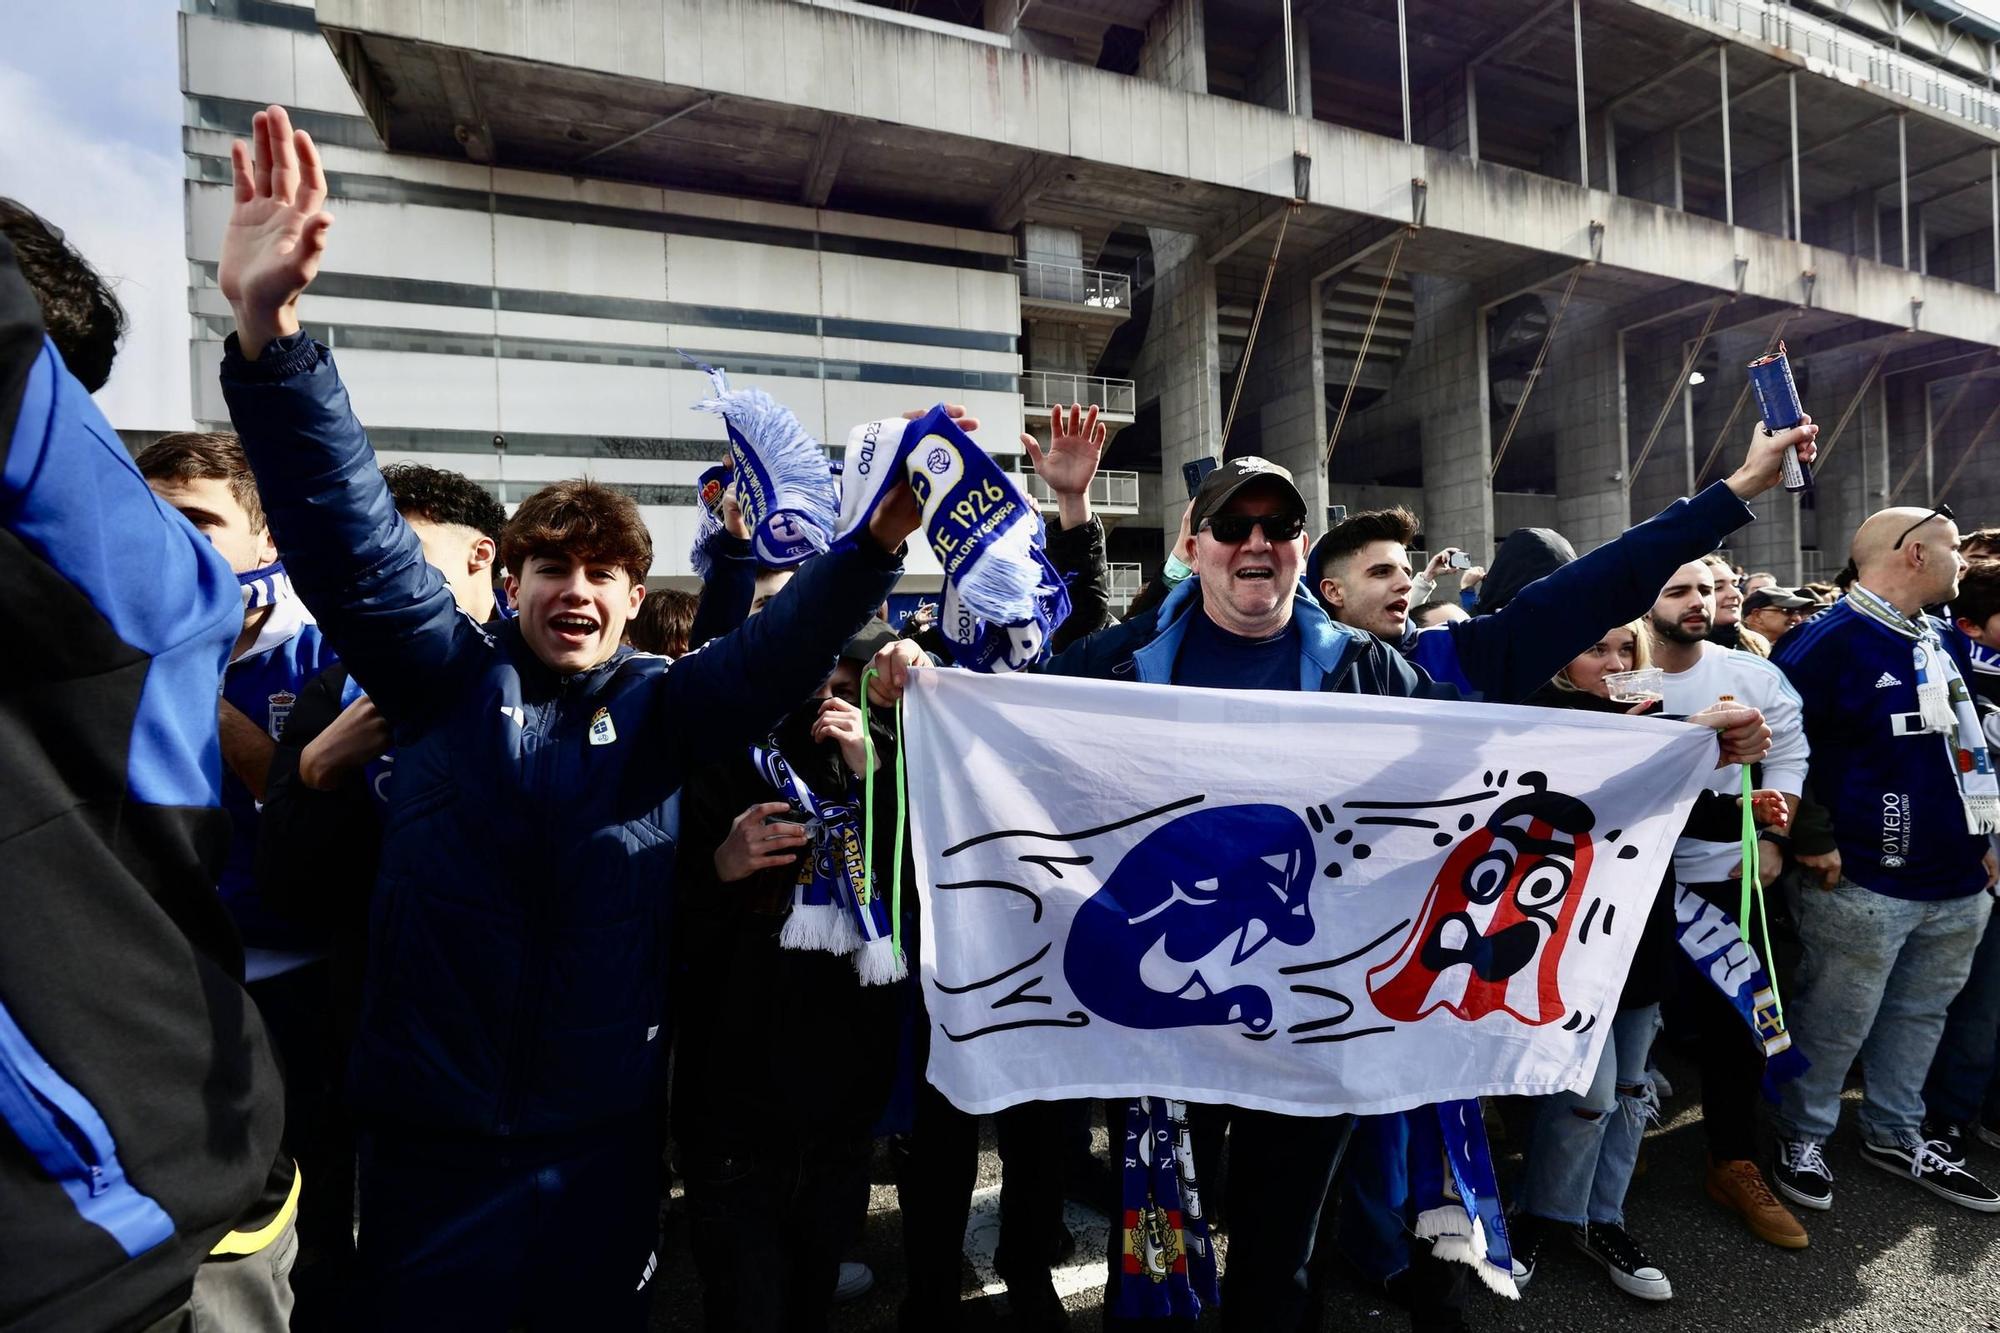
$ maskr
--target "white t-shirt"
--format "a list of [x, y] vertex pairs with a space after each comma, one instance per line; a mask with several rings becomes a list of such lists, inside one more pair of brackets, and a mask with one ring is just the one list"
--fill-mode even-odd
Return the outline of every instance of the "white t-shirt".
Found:
[[[1726, 693], [1741, 705], [1760, 709], [1772, 732], [1771, 750], [1762, 764], [1761, 787], [1793, 795], [1801, 793], [1808, 766], [1809, 748], [1802, 726], [1801, 701], [1780, 669], [1751, 653], [1703, 642], [1699, 661], [1687, 671], [1664, 674], [1661, 713], [1686, 717], [1714, 705]], [[1684, 884], [1726, 880], [1741, 858], [1741, 847], [1734, 841], [1718, 843], [1684, 837], [1677, 843], [1674, 860], [1676, 878]], [[1741, 794], [1740, 764], [1712, 770], [1706, 785], [1709, 790], [1731, 795]]]

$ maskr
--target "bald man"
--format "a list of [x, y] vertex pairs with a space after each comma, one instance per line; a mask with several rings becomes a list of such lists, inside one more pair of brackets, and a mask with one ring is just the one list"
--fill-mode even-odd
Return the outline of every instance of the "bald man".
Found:
[[1951, 1002], [1964, 984], [1991, 908], [1997, 864], [1987, 834], [2000, 824], [2000, 793], [1967, 681], [1972, 668], [1959, 642], [1946, 643], [1944, 623], [1922, 609], [1953, 598], [1966, 567], [1955, 522], [1943, 506], [1887, 509], [1865, 520], [1851, 544], [1855, 579], [1843, 601], [1786, 635], [1772, 657], [1802, 699], [1814, 793], [1831, 811], [1837, 851], [1800, 860], [1820, 873], [1801, 895], [1797, 921], [1806, 952], [1788, 1015], [1792, 1036], [1812, 1067], [1783, 1091], [1774, 1185], [1790, 1201], [1812, 1210], [1832, 1207], [1834, 1181], [1822, 1147], [1837, 1125], [1841, 1084], [1858, 1053], [1866, 1071], [1861, 1158], [1949, 1201], [1979, 1212], [2000, 1212], [2000, 1195], [1963, 1169], [1961, 1154], [1925, 1119], [1924, 1080]]

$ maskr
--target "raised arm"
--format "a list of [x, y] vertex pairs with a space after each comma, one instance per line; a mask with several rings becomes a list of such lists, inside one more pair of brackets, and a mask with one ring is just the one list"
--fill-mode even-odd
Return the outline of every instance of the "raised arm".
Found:
[[666, 692], [657, 714], [663, 742], [680, 747], [689, 756], [723, 752], [734, 746], [759, 740], [792, 708], [809, 697], [829, 675], [842, 648], [864, 626], [900, 577], [902, 544], [921, 522], [920, 509], [906, 482], [898, 482], [871, 519], [868, 528], [805, 563], [767, 607], [738, 628], [672, 664], [666, 675]]
[[1108, 576], [1103, 525], [1091, 512], [1089, 490], [1097, 471], [1108, 436], [1096, 406], [1071, 405], [1066, 415], [1060, 404], [1051, 408], [1051, 444], [1045, 451], [1031, 433], [1019, 437], [1037, 472], [1057, 500], [1058, 521], [1048, 535], [1047, 554], [1065, 582], [1071, 600], [1071, 613], [1056, 629], [1050, 644], [1055, 653], [1110, 623]]
[[231, 417], [256, 476], [271, 528], [296, 589], [352, 671], [388, 717], [402, 721], [421, 714], [457, 662], [483, 640], [396, 511], [372, 450], [326, 349], [299, 332], [296, 302], [318, 271], [332, 218], [323, 211], [326, 181], [311, 137], [293, 130], [283, 108], [273, 106], [253, 117], [254, 151], [239, 141], [232, 148], [235, 200], [222, 248], [218, 283], [234, 310], [237, 330], [226, 347], [221, 379]]
[[1726, 480], [1715, 483], [1692, 499], [1679, 499], [1658, 514], [1602, 546], [1527, 586], [1500, 611], [1443, 626], [1454, 639], [1459, 664], [1472, 685], [1493, 702], [1519, 702], [1541, 687], [1610, 627], [1644, 615], [1675, 568], [1716, 548], [1726, 536], [1754, 519], [1746, 502], [1777, 484], [1784, 453], [1798, 445], [1803, 460], [1811, 462], [1817, 430], [1809, 417], [1799, 426], [1774, 436], [1757, 427], [1743, 465]]

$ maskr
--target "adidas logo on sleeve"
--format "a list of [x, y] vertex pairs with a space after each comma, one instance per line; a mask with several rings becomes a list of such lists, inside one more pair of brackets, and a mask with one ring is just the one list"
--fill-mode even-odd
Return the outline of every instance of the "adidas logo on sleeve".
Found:
[[1875, 681], [1875, 688], [1879, 689], [1899, 686], [1903, 683], [1892, 673], [1886, 671]]

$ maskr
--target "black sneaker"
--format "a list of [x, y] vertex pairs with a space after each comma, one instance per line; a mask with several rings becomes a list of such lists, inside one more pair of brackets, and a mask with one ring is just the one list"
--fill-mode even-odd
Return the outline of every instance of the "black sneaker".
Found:
[[1512, 1258], [1512, 1275], [1517, 1287], [1523, 1289], [1533, 1280], [1542, 1258], [1542, 1250], [1552, 1230], [1561, 1225], [1535, 1215], [1520, 1213], [1508, 1217], [1507, 1228]]
[[1977, 1212], [2000, 1213], [2000, 1194], [1945, 1157], [1937, 1142], [1912, 1142], [1882, 1145], [1864, 1142], [1860, 1150], [1863, 1159], [1889, 1172], [1906, 1177], [1940, 1198]]
[[1976, 1125], [1974, 1132], [1976, 1137], [1983, 1143], [1991, 1147], [2000, 1149], [2000, 1119], [1982, 1121]]
[[1630, 1295], [1650, 1301], [1664, 1301], [1672, 1298], [1672, 1289], [1668, 1278], [1621, 1226], [1607, 1223], [1592, 1223], [1571, 1231], [1578, 1249], [1604, 1266], [1613, 1285]]
[[1966, 1159], [1965, 1146], [1966, 1126], [1959, 1122], [1926, 1117], [1922, 1123], [1922, 1137], [1936, 1150], [1938, 1155], [1954, 1165], [1962, 1167]]
[[1780, 1139], [1771, 1181], [1777, 1192], [1795, 1204], [1810, 1209], [1824, 1211], [1832, 1208], [1833, 1175], [1823, 1156], [1823, 1145], [1817, 1141]]

